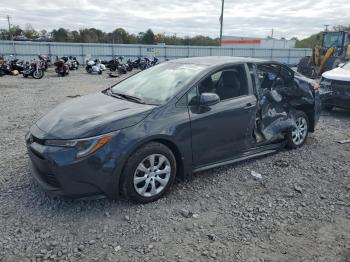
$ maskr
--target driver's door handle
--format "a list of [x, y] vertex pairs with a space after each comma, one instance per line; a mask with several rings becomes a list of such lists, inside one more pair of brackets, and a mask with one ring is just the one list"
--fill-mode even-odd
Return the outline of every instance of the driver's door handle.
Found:
[[244, 108], [245, 109], [249, 109], [255, 107], [255, 104], [250, 102], [246, 104]]

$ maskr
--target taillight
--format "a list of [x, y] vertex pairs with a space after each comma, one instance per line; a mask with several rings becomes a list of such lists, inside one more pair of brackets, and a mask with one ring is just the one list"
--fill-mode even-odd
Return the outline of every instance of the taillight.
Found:
[[315, 92], [319, 92], [320, 90], [320, 84], [319, 84], [315, 82], [311, 84], [313, 89]]

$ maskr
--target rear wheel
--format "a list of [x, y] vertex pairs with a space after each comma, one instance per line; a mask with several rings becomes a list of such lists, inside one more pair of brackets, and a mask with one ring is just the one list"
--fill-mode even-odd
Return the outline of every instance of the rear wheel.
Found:
[[146, 203], [154, 201], [163, 196], [170, 188], [175, 178], [176, 172], [176, 161], [174, 156], [170, 149], [164, 145], [156, 142], [152, 142], [137, 150], [128, 160], [124, 169], [123, 176], [123, 188], [124, 194], [127, 198], [136, 203]]
[[287, 146], [291, 148], [298, 148], [302, 147], [306, 140], [308, 135], [308, 127], [309, 121], [307, 116], [304, 112], [300, 111], [297, 111], [294, 116], [295, 120], [295, 126], [288, 132], [287, 137]]

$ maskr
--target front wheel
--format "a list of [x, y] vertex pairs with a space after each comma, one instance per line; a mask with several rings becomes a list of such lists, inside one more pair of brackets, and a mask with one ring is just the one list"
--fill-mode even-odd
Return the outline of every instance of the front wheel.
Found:
[[35, 70], [33, 73], [33, 78], [37, 79], [41, 79], [44, 75], [44, 71], [42, 70]]
[[303, 112], [298, 110], [294, 116], [295, 118], [295, 124], [293, 128], [288, 132], [287, 137], [287, 146], [294, 149], [302, 147], [303, 145], [306, 141], [308, 134], [308, 127], [309, 121], [307, 115]]
[[123, 175], [124, 175], [122, 184], [124, 194], [127, 198], [136, 203], [146, 203], [154, 201], [163, 196], [169, 189], [174, 181], [176, 173], [176, 161], [172, 152], [169, 148], [162, 144], [154, 142], [152, 142], [137, 150], [128, 160], [124, 169]]

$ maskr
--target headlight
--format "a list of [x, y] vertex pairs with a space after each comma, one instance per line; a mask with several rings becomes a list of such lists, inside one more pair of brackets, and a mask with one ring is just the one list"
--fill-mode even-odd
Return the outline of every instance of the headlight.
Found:
[[84, 139], [66, 140], [47, 140], [45, 141], [45, 145], [51, 146], [62, 147], [69, 147], [76, 148], [77, 150], [76, 158], [81, 158], [92, 154], [101, 148], [109, 142], [119, 131], [118, 131], [116, 132], [115, 132], [99, 136]]

